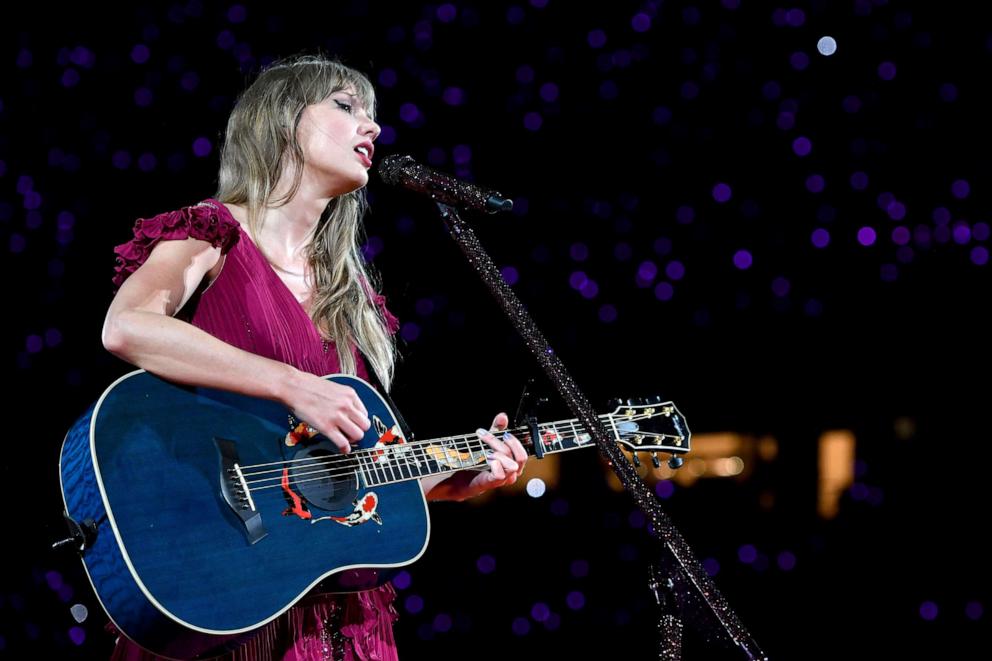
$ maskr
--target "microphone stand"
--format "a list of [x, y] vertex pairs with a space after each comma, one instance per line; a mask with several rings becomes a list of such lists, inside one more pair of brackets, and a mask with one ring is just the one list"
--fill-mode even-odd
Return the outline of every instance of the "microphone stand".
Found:
[[[681, 658], [682, 617], [689, 613], [691, 621], [706, 638], [732, 644], [750, 659], [767, 659], [724, 598], [661, 507], [659, 501], [639, 477], [604, 427], [584, 395], [520, 301], [505, 281], [469, 225], [462, 220], [456, 208], [435, 199], [442, 219], [453, 238], [489, 289], [576, 417], [584, 424], [611, 468], [651, 523], [650, 532], [661, 546], [658, 560], [650, 565], [649, 586], [654, 593], [659, 609], [658, 629], [659, 633], [658, 658], [673, 661]], [[479, 190], [467, 184], [466, 190]], [[536, 444], [541, 439], [530, 439]]]

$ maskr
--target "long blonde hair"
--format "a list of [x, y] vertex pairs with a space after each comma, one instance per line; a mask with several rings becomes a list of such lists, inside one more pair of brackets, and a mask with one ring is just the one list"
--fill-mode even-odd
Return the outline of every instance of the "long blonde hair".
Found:
[[[228, 120], [224, 142], [220, 154], [219, 183], [214, 199], [246, 207], [249, 230], [254, 239], [260, 233], [262, 211], [268, 206], [282, 206], [295, 195], [302, 181], [304, 154], [295, 134], [305, 106], [323, 101], [335, 92], [352, 86], [373, 121], [375, 113], [375, 94], [371, 82], [360, 72], [326, 56], [306, 54], [279, 60], [266, 67], [239, 97]], [[350, 348], [353, 339], [388, 392], [391, 386], [397, 353], [395, 340], [370, 296], [380, 291], [379, 275], [364, 263], [359, 244], [364, 238], [363, 218], [368, 208], [364, 187], [332, 199], [323, 212], [305, 254], [315, 281], [311, 317], [323, 336], [335, 343], [342, 373], [356, 374], [356, 362]], [[296, 172], [290, 191], [279, 200], [270, 200], [286, 161]]]

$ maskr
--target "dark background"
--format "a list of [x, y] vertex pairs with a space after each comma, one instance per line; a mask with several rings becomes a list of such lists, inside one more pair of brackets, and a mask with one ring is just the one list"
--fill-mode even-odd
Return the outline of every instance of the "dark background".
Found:
[[[119, 376], [134, 369], [103, 350], [99, 331], [112, 296], [113, 246], [130, 239], [132, 222], [212, 196], [224, 123], [238, 93], [272, 58], [320, 49], [369, 74], [379, 93], [377, 160], [396, 152], [499, 190], [517, 202], [511, 217], [467, 217], [597, 411], [612, 397], [663, 396], [676, 402], [701, 444], [715, 431], [776, 439], [778, 455], [750, 466], [745, 479], [711, 478], [676, 487], [664, 506], [757, 641], [774, 658], [985, 657], [990, 596], [985, 527], [990, 452], [988, 431], [989, 147], [987, 77], [992, 39], [975, 3], [825, 2], [622, 2], [586, 6], [554, 0], [519, 4], [322, 3], [314, 7], [190, 2], [111, 10], [35, 6], [2, 28], [0, 110], [0, 233], [7, 298], [6, 342], [5, 567], [0, 594], [0, 654], [49, 653], [59, 658], [107, 658], [113, 643], [78, 559], [46, 550], [63, 533], [57, 463], [64, 431]], [[472, 502], [432, 504], [432, 540], [398, 597], [397, 643], [405, 658], [536, 657], [610, 650], [624, 658], [649, 658], [654, 643], [646, 535], [629, 497], [611, 490], [596, 451], [564, 454], [559, 482], [540, 499], [510, 489]], [[371, 178], [367, 255], [382, 274], [389, 307], [404, 322], [394, 398], [420, 438], [468, 432], [515, 408], [522, 385], [540, 370], [458, 251], [428, 200]], [[847, 429], [856, 437], [855, 481], [833, 519], [817, 516], [817, 441], [825, 431]], [[589, 299], [569, 285], [578, 270], [599, 288]], [[693, 637], [685, 658], [712, 658], [716, 652]], [[838, 51], [829, 58], [816, 52], [820, 37], [835, 37]], [[547, 419], [570, 416], [552, 391]], [[475, 564], [484, 554], [496, 558], [496, 571], [480, 574]], [[90, 617], [78, 626], [68, 610], [86, 604]], [[826, 248], [810, 242], [818, 228], [830, 233]], [[857, 241], [864, 226], [878, 234], [871, 246]], [[744, 249], [754, 258], [746, 270], [733, 260]], [[802, 157], [792, 147], [800, 137], [813, 145]], [[674, 289], [669, 301], [655, 296], [663, 281]], [[581, 609], [565, 601], [574, 590], [585, 596]], [[192, 147], [202, 137], [212, 146], [202, 157]], [[638, 282], [645, 261], [658, 275]], [[808, 189], [815, 174], [826, 182], [821, 192]], [[745, 545], [754, 546], [755, 561], [740, 560]], [[719, 184], [729, 185], [730, 199], [717, 201]]]

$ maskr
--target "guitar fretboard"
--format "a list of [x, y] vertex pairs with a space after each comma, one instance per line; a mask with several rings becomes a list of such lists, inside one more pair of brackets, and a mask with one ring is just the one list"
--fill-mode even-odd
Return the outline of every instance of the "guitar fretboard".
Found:
[[[393, 444], [354, 452], [360, 473], [368, 486], [376, 486], [468, 469], [487, 469], [487, 457], [491, 450], [491, 446], [475, 434]], [[557, 453], [593, 445], [591, 436], [578, 419], [538, 424], [539, 440], [545, 454]], [[528, 455], [536, 455], [534, 441], [529, 428], [522, 427], [508, 430], [523, 444]], [[612, 415], [608, 414], [599, 417], [614, 437], [619, 437]]]

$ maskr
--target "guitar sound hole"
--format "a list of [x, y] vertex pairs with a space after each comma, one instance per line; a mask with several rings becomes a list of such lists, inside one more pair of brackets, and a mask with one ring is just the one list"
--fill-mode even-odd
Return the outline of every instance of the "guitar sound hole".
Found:
[[307, 499], [312, 506], [326, 510], [351, 509], [359, 488], [355, 460], [329, 448], [329, 444], [322, 443], [299, 451], [293, 458], [289, 475], [293, 489]]

